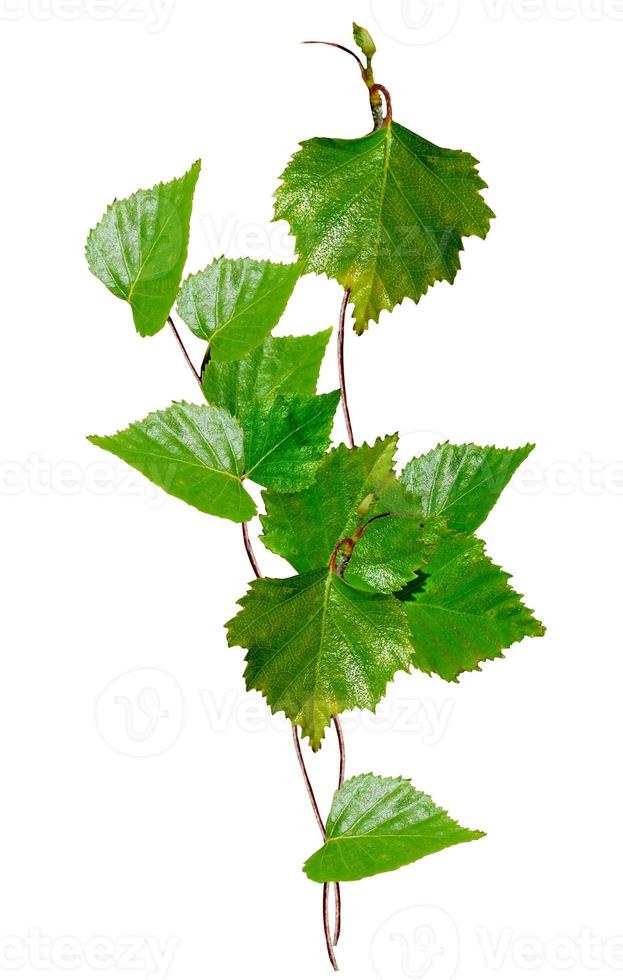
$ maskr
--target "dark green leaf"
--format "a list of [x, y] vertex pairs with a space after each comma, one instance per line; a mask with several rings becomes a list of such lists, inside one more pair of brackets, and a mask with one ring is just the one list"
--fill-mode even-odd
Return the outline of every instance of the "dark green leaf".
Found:
[[274, 713], [281, 711], [309, 737], [312, 748], [317, 751], [332, 716], [350, 708], [374, 709], [384, 693], [387, 685], [397, 671], [409, 669], [411, 658], [409, 630], [399, 602], [391, 596], [371, 595], [354, 590], [326, 568], [286, 579], [258, 579], [240, 602], [243, 610], [227, 624], [229, 645], [248, 649], [245, 677], [248, 690], [261, 690]]
[[269, 400], [278, 395], [315, 395], [321, 363], [331, 334], [331, 329], [313, 335], [297, 337], [269, 337], [240, 360], [225, 362], [210, 361], [203, 375], [202, 383], [207, 402], [224, 407], [235, 417], [242, 419], [251, 406], [259, 400]]
[[244, 417], [246, 475], [261, 485], [277, 491], [293, 491], [309, 485], [312, 481], [329, 444], [334, 415], [341, 393], [337, 391], [312, 397], [290, 396], [279, 396], [274, 400], [254, 402]]
[[352, 450], [342, 445], [331, 451], [323, 461], [317, 472], [314, 484], [308, 489], [296, 494], [264, 493], [266, 516], [261, 517], [264, 530], [263, 541], [269, 549], [287, 559], [297, 571], [303, 572], [326, 566], [337, 542], [354, 531], [370, 514], [370, 509], [379, 493], [394, 479], [393, 458], [396, 448], [396, 436], [379, 439], [373, 446], [363, 445]]
[[527, 636], [542, 636], [545, 628], [522, 603], [521, 598], [508, 584], [510, 576], [492, 562], [485, 553], [483, 543], [469, 534], [455, 533], [443, 539], [433, 558], [425, 569], [425, 574], [399, 594], [410, 625], [415, 653], [413, 660], [415, 666], [427, 673], [435, 673], [448, 681], [455, 681], [461, 672], [481, 669], [479, 663], [503, 656], [503, 650]]
[[512, 450], [466, 444], [457, 446], [445, 443], [424, 455], [413, 459], [406, 465], [399, 479], [408, 490], [421, 498], [423, 513], [427, 515], [443, 515], [448, 519], [450, 527], [462, 531], [474, 531], [482, 524], [519, 465], [527, 458], [534, 446], [528, 445]]
[[210, 343], [211, 356], [214, 361], [229, 361], [241, 358], [261, 342], [279, 322], [301, 272], [298, 264], [286, 265], [248, 258], [232, 259], [221, 257], [200, 272], [188, 277], [183, 284], [178, 297], [177, 308], [180, 315], [195, 334]]
[[368, 774], [351, 778], [335, 794], [326, 827], [327, 842], [307, 860], [303, 871], [315, 882], [351, 881], [396, 869], [454, 845], [479, 839], [485, 835], [481, 832], [465, 829], [453, 820], [428, 797], [403, 778], [384, 778]]
[[164, 326], [175, 301], [187, 255], [190, 218], [194, 191], [200, 169], [199, 160], [183, 177], [135, 193], [125, 200], [115, 200], [87, 239], [86, 254], [90, 269], [114, 295], [127, 301], [131, 306], [136, 330], [143, 336], [154, 335]]
[[181, 402], [174, 404], [164, 411], [155, 412], [115, 435], [104, 437], [94, 436], [88, 437], [93, 444], [111, 452], [138, 470], [161, 488], [204, 512], [239, 522], [249, 520], [256, 512], [255, 503], [241, 485], [243, 469], [243, 435], [239, 423], [223, 409], [205, 405], [199, 406]]
[[382, 310], [390, 310], [406, 297], [416, 301], [438, 280], [453, 282], [460, 267], [461, 239], [468, 236], [486, 237], [493, 214], [479, 194], [485, 186], [476, 169], [477, 162], [469, 153], [441, 148], [396, 123], [391, 123], [358, 140], [315, 139], [304, 142], [282, 175], [283, 182], [276, 193], [275, 218], [288, 221], [297, 243], [297, 250], [307, 272], [325, 273], [351, 291], [357, 333], [364, 332], [370, 320], [377, 321]]
[[384, 517], [380, 516], [367, 525], [354, 546], [343, 575], [350, 585], [364, 590], [386, 593], [395, 593], [413, 579], [416, 571], [426, 565], [438, 547], [442, 538], [447, 532], [447, 524], [443, 519], [423, 517], [415, 506], [411, 513], [393, 513]]

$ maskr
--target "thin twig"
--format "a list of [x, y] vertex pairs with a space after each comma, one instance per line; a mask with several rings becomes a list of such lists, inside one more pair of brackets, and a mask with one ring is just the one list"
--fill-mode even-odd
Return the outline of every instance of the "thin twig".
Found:
[[326, 839], [326, 830], [308, 773], [303, 756], [299, 734], [297, 725], [292, 724], [292, 730], [293, 740], [296, 754], [314, 814], [324, 841]]
[[345, 773], [345, 746], [343, 730], [338, 716], [333, 716], [333, 720], [338, 740], [340, 760], [338, 789], [341, 789], [344, 783]]
[[341, 306], [338, 333], [338, 370], [342, 404], [350, 448], [354, 448], [355, 444], [348, 404], [345, 377], [344, 354], [345, 326], [346, 314], [351, 292], [350, 288], [345, 290]]
[[323, 919], [325, 939], [328, 955], [334, 970], [339, 971], [331, 937], [329, 919], [329, 883], [323, 883]]
[[198, 384], [202, 388], [200, 375], [197, 371], [188, 353], [171, 315], [166, 319], [175, 337], [184, 357]]
[[[305, 764], [297, 726], [292, 724], [292, 732], [295, 752], [315, 817], [323, 839], [326, 840], [326, 831], [310, 778]], [[325, 937], [330, 959], [334, 969], [338, 969], [336, 959], [331, 945], [338, 942], [341, 930], [341, 896], [339, 883], [335, 883], [335, 913], [334, 936], [332, 941], [328, 921], [328, 911], [323, 917], [325, 928]], [[248, 526], [245, 521], [242, 527], [245, 550], [254, 573], [258, 579], [263, 577], [252, 546], [248, 531]], [[340, 789], [343, 781], [345, 756], [342, 730], [338, 717], [333, 718], [338, 736], [338, 741], [340, 748]]]
[[[302, 42], [306, 44], [317, 44], [332, 47], [345, 52], [356, 60], [363, 79], [369, 91], [370, 106], [373, 120], [373, 132], [378, 130], [392, 121], [392, 107], [390, 94], [386, 87], [374, 81], [374, 75], [372, 67], [372, 58], [368, 58], [367, 66], [363, 64], [357, 53], [344, 45], [334, 42], [312, 40]], [[385, 97], [386, 109], [384, 116], [380, 97], [380, 93]]]
[[[332, 940], [329, 919], [328, 901], [329, 889], [328, 883], [323, 886], [323, 924], [328, 955], [334, 970], [339, 971], [333, 947], [338, 941], [341, 929], [341, 902], [340, 885], [335, 882], [335, 913], [334, 936]], [[293, 738], [295, 750], [310, 800], [323, 840], [326, 840], [326, 831], [304, 760], [297, 727], [292, 725]], [[242, 523], [242, 530], [244, 547], [255, 576], [259, 579], [263, 577], [259, 564], [255, 555], [249, 534], [247, 521]], [[343, 734], [339, 719], [334, 715], [333, 720], [337, 732], [340, 754], [339, 789], [342, 785], [344, 777], [345, 755]], [[171, 316], [168, 321], [188, 365], [202, 390], [201, 378], [194, 367]], [[209, 354], [209, 347], [204, 362]]]
[[334, 930], [332, 942], [334, 947], [338, 945], [341, 933], [341, 893], [339, 881], [334, 883], [335, 905], [335, 913]]
[[383, 85], [379, 83], [375, 83], [370, 88], [370, 94], [372, 95], [377, 92], [381, 92], [384, 97], [386, 105], [385, 111], [385, 115], [382, 126], [386, 126], [392, 122], [393, 116], [391, 96], [387, 88]]
[[[333, 716], [333, 721], [337, 736], [339, 748], [339, 770], [338, 789], [341, 789], [344, 783], [345, 773], [345, 742], [342, 727], [338, 716]], [[341, 897], [340, 882], [335, 882], [335, 920], [333, 942], [334, 947], [338, 944], [341, 932]]]
[[246, 521], [242, 525], [242, 531], [245, 550], [254, 573], [258, 579], [263, 577], [253, 549], [248, 530], [248, 525]]
[[365, 78], [365, 67], [356, 53], [351, 49], [339, 43], [333, 42], [314, 40], [309, 40], [301, 43], [308, 45], [317, 44], [332, 47], [340, 50], [352, 56], [357, 62], [363, 77]]
[[[298, 761], [315, 817], [324, 842], [326, 840], [326, 830], [304, 760], [299, 734], [297, 725], [292, 724], [293, 740]], [[337, 945], [341, 931], [341, 894], [339, 882], [334, 882], [335, 894], [335, 918], [333, 940], [328, 935], [326, 943]], [[343, 733], [338, 717], [334, 715], [333, 720], [338, 737], [338, 741], [340, 752], [340, 763], [338, 788], [342, 787], [344, 779], [345, 763], [345, 751]], [[334, 955], [330, 958], [336, 970], [337, 968]]]

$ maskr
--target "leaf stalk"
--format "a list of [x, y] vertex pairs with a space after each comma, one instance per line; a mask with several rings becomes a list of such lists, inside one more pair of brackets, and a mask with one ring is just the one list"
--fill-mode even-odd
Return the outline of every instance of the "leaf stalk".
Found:
[[342, 405], [348, 437], [349, 448], [354, 448], [355, 444], [348, 402], [346, 386], [345, 373], [344, 345], [345, 341], [345, 323], [348, 304], [350, 299], [351, 289], [347, 288], [344, 293], [340, 311], [338, 334], [338, 371]]
[[197, 371], [183, 342], [175, 324], [171, 316], [169, 314], [167, 321], [173, 333], [185, 359], [197, 382], [202, 389], [200, 374]]

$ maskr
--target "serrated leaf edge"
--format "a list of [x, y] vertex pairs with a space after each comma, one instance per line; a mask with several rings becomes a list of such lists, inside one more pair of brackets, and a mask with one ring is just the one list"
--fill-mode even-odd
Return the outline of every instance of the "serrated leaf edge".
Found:
[[[415, 672], [412, 663], [408, 669], [400, 667], [386, 680], [383, 690], [377, 701], [374, 709], [353, 705], [343, 705], [337, 714], [352, 710], [368, 711], [374, 714], [378, 706], [386, 696], [389, 684], [393, 682], [400, 673], [410, 676]], [[284, 709], [274, 710], [268, 698], [260, 688], [247, 686], [246, 676], [249, 662], [246, 656], [243, 661], [245, 665], [244, 678], [247, 691], [258, 693], [267, 706], [271, 714], [276, 717], [282, 714], [290, 723], [294, 724], [293, 720], [289, 718]], [[246, 594], [235, 602], [243, 611], [246, 607], [246, 602], [257, 582], [284, 582], [283, 578], [264, 577], [250, 581]], [[241, 646], [230, 638], [230, 628], [237, 618], [237, 614], [224, 624], [227, 634], [227, 644], [230, 649], [239, 648], [248, 652], [248, 648]], [[322, 746], [329, 723], [324, 726], [322, 734], [319, 738], [317, 746], [313, 744], [311, 736], [305, 735], [313, 752], [319, 751]], [[334, 575], [329, 569], [318, 568], [314, 570], [319, 573], [326, 571], [327, 575]], [[356, 590], [340, 579], [346, 587], [354, 591]], [[401, 615], [406, 619], [405, 611], [400, 608]], [[397, 606], [402, 607], [402, 603], [396, 599]], [[391, 597], [378, 593], [386, 599]], [[303, 574], [310, 575], [314, 572], [308, 572]], [[292, 577], [298, 577], [298, 573], [295, 573]], [[407, 632], [409, 632], [409, 626], [407, 621]]]
[[[471, 843], [484, 838], [488, 835], [483, 831], [464, 827], [444, 808], [438, 805], [429, 794], [417, 788], [411, 779], [403, 776], [389, 777], [383, 776], [370, 772], [366, 772], [350, 777], [343, 784], [341, 788], [336, 791], [334, 798], [350, 783], [369, 778], [396, 785], [405, 785], [427, 799], [435, 808], [437, 812], [435, 816], [441, 816], [446, 818], [458, 828], [473, 836]], [[350, 836], [346, 835], [333, 837], [328, 834], [323, 846], [317, 849], [304, 863], [302, 870], [310, 880], [316, 882], [316, 879], [311, 878], [306, 869], [310, 861], [318, 854], [332, 841], [343, 839], [348, 840], [355, 839], [357, 835]], [[379, 874], [391, 873], [389, 870], [375, 873], [355, 880], [362, 880], [366, 877], [375, 877]], [[399, 870], [418, 861], [408, 861], [397, 869], [390, 870]], [[333, 807], [333, 802], [327, 822], [328, 825]], [[342, 809], [337, 819], [343, 814]], [[367, 835], [358, 835], [362, 837]]]
[[[414, 664], [416, 670], [430, 677], [435, 676], [449, 683], [460, 683], [461, 677], [465, 674], [481, 673], [484, 665], [507, 659], [505, 652], [510, 650], [513, 646], [526, 640], [539, 638], [545, 635], [547, 628], [541, 621], [536, 618], [535, 611], [523, 603], [524, 595], [518, 592], [510, 583], [514, 576], [492, 560], [486, 549], [485, 543], [480, 539], [474, 536], [474, 540], [478, 545], [481, 552], [491, 563], [491, 567], [503, 577], [509, 591], [520, 601], [524, 611], [533, 621], [535, 625], [535, 634], [527, 634], [505, 646], [502, 646], [499, 652], [493, 656], [484, 658], [475, 666], [466, 668], [458, 672], [454, 678], [448, 679], [442, 677], [432, 670], [426, 670]], [[427, 590], [429, 579], [424, 584], [420, 595], [424, 595]], [[456, 556], [452, 561], [456, 561], [468, 553], [464, 552]], [[415, 597], [409, 601], [417, 606], [419, 600]]]

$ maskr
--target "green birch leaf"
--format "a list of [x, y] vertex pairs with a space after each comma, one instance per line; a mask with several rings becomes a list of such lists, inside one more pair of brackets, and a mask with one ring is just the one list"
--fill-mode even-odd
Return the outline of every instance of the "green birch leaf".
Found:
[[465, 829], [452, 819], [427, 796], [414, 788], [408, 780], [401, 778], [387, 778], [366, 774], [350, 778], [335, 794], [326, 826], [326, 843], [308, 859], [303, 869], [310, 879], [318, 883], [353, 881], [399, 868], [454, 845], [477, 840], [485, 836], [482, 832]]
[[353, 532], [369, 514], [378, 493], [394, 480], [393, 459], [396, 450], [397, 436], [380, 439], [372, 446], [364, 445], [351, 450], [342, 444], [329, 452], [318, 469], [314, 484], [308, 489], [296, 494], [263, 493], [266, 515], [261, 518], [264, 530], [263, 541], [267, 548], [287, 559], [298, 572], [305, 572], [327, 565], [336, 543]]
[[155, 412], [113, 436], [90, 436], [89, 441], [119, 457], [167, 492], [206, 513], [240, 522], [249, 520], [256, 512], [255, 504], [241, 484], [243, 469], [243, 435], [239, 424], [226, 410], [216, 407], [179, 402], [162, 411]]
[[344, 571], [344, 578], [352, 586], [363, 590], [384, 593], [395, 593], [412, 581], [417, 571], [428, 564], [447, 532], [447, 523], [444, 519], [425, 517], [415, 507], [411, 513], [395, 513], [375, 519], [366, 526], [356, 543]]
[[241, 419], [257, 400], [271, 400], [278, 395], [303, 395], [310, 396], [315, 394], [321, 365], [331, 333], [331, 329], [312, 335], [297, 337], [269, 337], [240, 360], [221, 362], [210, 361], [202, 377], [203, 390], [208, 403], [226, 408], [234, 417]]
[[177, 302], [178, 313], [197, 336], [210, 344], [211, 358], [215, 361], [228, 361], [240, 359], [261, 342], [279, 322], [301, 273], [299, 264], [282, 264], [248, 258], [232, 259], [221, 257], [199, 272], [188, 277], [182, 285]]
[[464, 236], [486, 237], [493, 214], [479, 193], [486, 186], [476, 170], [477, 162], [469, 153], [441, 148], [392, 121], [375, 132], [355, 140], [320, 138], [304, 142], [288, 164], [275, 197], [275, 219], [286, 219], [296, 240], [299, 256], [306, 272], [325, 273], [351, 291], [357, 333], [362, 333], [370, 321], [377, 321], [382, 310], [390, 310], [407, 298], [417, 301], [438, 280], [453, 282], [459, 270]]
[[409, 493], [396, 479], [393, 469], [393, 457], [396, 447], [396, 437], [389, 437], [370, 447], [365, 445], [351, 450], [343, 445], [331, 451], [322, 462], [312, 486], [297, 494], [263, 494], [267, 514], [261, 517], [265, 533], [263, 539], [267, 547], [284, 557], [301, 573], [327, 563], [338, 542], [345, 541], [338, 556], [338, 568], [347, 582], [355, 588], [391, 594], [410, 582], [436, 548], [440, 536], [446, 533], [447, 522], [442, 518], [423, 516], [419, 498]]
[[246, 475], [257, 483], [277, 491], [293, 491], [307, 486], [312, 482], [329, 444], [335, 411], [340, 398], [340, 391], [309, 397], [292, 395], [254, 402], [244, 415], [243, 424], [245, 436], [245, 457]]
[[411, 661], [409, 630], [399, 602], [391, 596], [369, 595], [352, 589], [326, 568], [285, 579], [257, 579], [240, 603], [242, 610], [227, 624], [229, 645], [247, 648], [245, 677], [247, 689], [261, 691], [274, 713], [283, 711], [294, 724], [299, 725], [315, 751], [320, 747], [324, 732], [333, 715], [354, 707], [374, 710], [396, 672], [409, 669]]
[[443, 540], [423, 574], [398, 594], [410, 625], [414, 650], [413, 664], [428, 674], [435, 673], [448, 681], [455, 681], [462, 672], [479, 670], [482, 662], [502, 657], [504, 650], [525, 637], [538, 637], [544, 635], [544, 627], [521, 601], [521, 597], [508, 584], [510, 575], [494, 564], [485, 553], [483, 543], [471, 535], [455, 532]]
[[415, 458], [406, 465], [399, 478], [407, 490], [421, 498], [423, 513], [427, 515], [443, 515], [448, 519], [450, 527], [460, 531], [472, 532], [482, 524], [517, 469], [533, 449], [534, 445], [526, 445], [517, 449], [498, 449], [492, 446], [480, 447], [472, 444], [456, 445], [444, 443], [426, 454]]
[[130, 304], [136, 329], [141, 336], [153, 336], [164, 326], [175, 301], [187, 255], [190, 219], [194, 192], [200, 169], [198, 160], [185, 175], [168, 183], [161, 183], [148, 190], [140, 190], [126, 199], [114, 201], [98, 224], [89, 234], [86, 246], [87, 261], [91, 270], [115, 296], [125, 300]]

